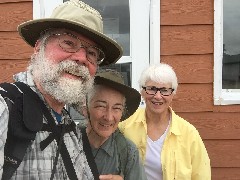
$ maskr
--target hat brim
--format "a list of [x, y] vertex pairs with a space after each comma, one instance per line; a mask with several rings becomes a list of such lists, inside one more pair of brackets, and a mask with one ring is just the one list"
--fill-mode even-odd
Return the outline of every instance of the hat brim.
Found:
[[48, 29], [61, 28], [69, 29], [81, 34], [89, 38], [94, 40], [102, 49], [105, 54], [105, 58], [101, 64], [99, 65], [102, 66], [112, 64], [118, 61], [121, 57], [123, 52], [122, 53], [122, 48], [121, 46], [117, 44], [117, 42], [100, 32], [93, 30], [86, 26], [73, 21], [66, 20], [62, 19], [50, 18], [42, 18], [44, 19], [39, 19], [28, 21], [19, 25], [18, 27], [18, 31], [20, 35], [30, 46], [34, 47], [36, 42], [40, 36], [41, 32], [42, 32]]
[[125, 85], [118, 83], [102, 77], [98, 76], [96, 76], [94, 82], [95, 80], [95, 84], [101, 85], [105, 85], [106, 86], [114, 89], [118, 91], [124, 95], [126, 99], [126, 103], [127, 111], [121, 119], [121, 121], [127, 118], [133, 114], [137, 109], [139, 106], [141, 100], [141, 96], [139, 92], [135, 89]]

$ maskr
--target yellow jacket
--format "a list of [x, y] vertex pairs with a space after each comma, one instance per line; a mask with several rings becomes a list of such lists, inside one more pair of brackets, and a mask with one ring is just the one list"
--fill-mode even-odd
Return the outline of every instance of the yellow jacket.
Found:
[[[161, 154], [161, 159], [163, 175], [163, 180], [211, 180], [211, 173], [210, 160], [206, 149], [197, 129], [192, 125], [188, 122], [174, 113], [174, 111], [170, 108], [172, 115], [172, 119], [169, 131], [164, 142]], [[144, 163], [146, 153], [147, 127], [145, 113], [145, 108], [139, 108], [133, 115], [124, 121], [119, 123], [119, 128], [122, 133], [128, 138], [132, 140], [137, 146], [141, 157]]]

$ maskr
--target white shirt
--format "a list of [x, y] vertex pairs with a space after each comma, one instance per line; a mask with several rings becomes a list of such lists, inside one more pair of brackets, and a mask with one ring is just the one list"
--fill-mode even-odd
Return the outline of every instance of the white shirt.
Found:
[[144, 163], [145, 170], [148, 180], [162, 180], [162, 170], [161, 157], [161, 153], [164, 141], [166, 137], [169, 128], [169, 124], [168, 126], [164, 133], [158, 140], [154, 141], [152, 141], [147, 135], [147, 141], [146, 156], [145, 165]]

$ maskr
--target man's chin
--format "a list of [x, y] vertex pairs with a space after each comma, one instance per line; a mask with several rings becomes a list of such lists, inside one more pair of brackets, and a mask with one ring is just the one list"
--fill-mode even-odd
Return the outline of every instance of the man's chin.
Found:
[[57, 96], [56, 99], [60, 102], [66, 104], [75, 104], [83, 100], [84, 98], [85, 100], [86, 94], [87, 93], [82, 93], [80, 96], [79, 94], [73, 95], [74, 94], [68, 95], [66, 94], [61, 96]]

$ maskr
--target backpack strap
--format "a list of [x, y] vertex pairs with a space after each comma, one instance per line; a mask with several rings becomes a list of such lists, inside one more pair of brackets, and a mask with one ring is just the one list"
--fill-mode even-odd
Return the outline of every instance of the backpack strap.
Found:
[[[28, 103], [29, 99], [23, 100], [24, 96], [14, 84], [6, 83], [2, 83], [0, 86], [6, 91], [1, 90], [0, 93], [4, 98], [7, 105], [8, 105], [9, 115], [8, 130], [6, 142], [4, 149], [4, 162], [3, 169], [2, 180], [10, 179], [20, 164], [31, 141], [35, 139], [36, 132], [37, 132], [35, 128], [31, 128], [27, 122], [23, 120], [23, 113], [27, 110], [23, 108], [30, 108], [28, 107], [24, 107], [23, 104], [24, 102]], [[35, 114], [33, 117], [37, 117], [40, 113], [41, 121], [42, 121], [41, 111], [39, 114], [39, 110], [31, 108], [30, 111]]]
[[86, 132], [86, 127], [81, 127], [81, 130], [80, 128], [82, 135], [83, 145], [83, 149], [86, 155], [88, 162], [93, 174], [95, 180], [99, 180], [99, 174], [96, 163], [95, 162], [94, 156], [93, 156], [91, 148]]
[[[62, 126], [59, 134], [59, 130], [56, 126], [55, 121], [52, 116], [48, 109], [38, 95], [27, 85], [21, 82], [15, 82], [14, 84], [4, 83], [0, 85], [5, 91], [0, 90], [0, 93], [5, 97], [5, 101], [9, 104], [6, 100], [7, 99], [13, 103], [12, 105], [8, 105], [9, 111], [9, 116], [8, 131], [6, 143], [4, 149], [5, 159], [4, 163], [3, 170], [2, 180], [10, 179], [20, 164], [30, 143], [35, 139], [36, 133], [42, 129], [43, 123], [43, 113], [46, 118], [51, 129], [50, 137], [52, 133], [54, 134], [58, 143], [58, 149], [54, 164], [55, 164], [52, 173], [52, 178], [53, 178], [56, 166], [59, 153], [61, 153], [63, 160], [68, 176], [72, 180], [76, 180], [77, 176], [74, 167], [67, 149], [65, 144], [63, 138], [65, 131], [65, 125]], [[71, 124], [73, 131], [75, 126]], [[34, 120], [32, 119], [34, 116]]]
[[[51, 133], [53, 132], [51, 127], [47, 124], [44, 123], [42, 128], [41, 131], [46, 131], [50, 132], [49, 136], [44, 140], [40, 142], [40, 148], [42, 152], [54, 139], [56, 139], [58, 143], [59, 142], [61, 133], [63, 128], [63, 125], [56, 125], [55, 132], [56, 133]], [[71, 124], [64, 125], [65, 127], [64, 126], [65, 130], [65, 133], [70, 133], [72, 130], [76, 136], [75, 126], [76, 126], [74, 122], [72, 120]]]
[[[57, 154], [55, 158], [54, 167], [53, 167], [51, 179], [53, 179], [53, 177], [55, 173], [56, 166], [58, 159], [59, 154], [60, 152], [69, 178], [72, 180], [76, 180], [78, 179], [70, 156], [65, 143], [63, 140], [64, 133], [66, 132], [65, 129], [66, 124], [61, 125], [60, 130], [60, 131], [56, 124], [54, 119], [51, 114], [49, 110], [44, 103], [40, 98], [29, 86], [25, 84], [20, 82], [16, 82], [17, 86], [21, 88], [21, 89], [24, 93], [25, 94], [29, 95], [29, 97], [33, 97], [30, 99], [35, 99], [38, 103], [39, 107], [44, 115], [48, 121], [48, 125], [50, 126], [52, 133], [45, 139], [52, 139], [50, 140], [56, 139], [56, 140], [58, 143], [58, 147]], [[27, 114], [28, 112], [26, 111], [25, 113]], [[51, 142], [53, 141], [49, 141], [49, 143]], [[25, 102], [24, 107], [26, 104]], [[25, 95], [24, 98], [26, 98]]]

